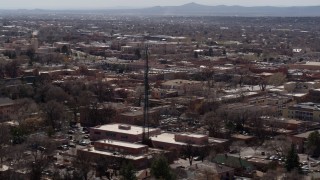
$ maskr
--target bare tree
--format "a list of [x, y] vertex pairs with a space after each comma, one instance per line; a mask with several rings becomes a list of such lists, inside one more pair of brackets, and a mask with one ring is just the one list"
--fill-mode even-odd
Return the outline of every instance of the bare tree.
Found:
[[112, 87], [109, 83], [99, 80], [90, 84], [89, 85], [89, 90], [94, 93], [99, 101], [99, 102], [110, 101], [114, 98], [114, 91]]
[[196, 156], [196, 148], [189, 143], [183, 147], [182, 152], [182, 153], [189, 161], [190, 166], [192, 165], [194, 157]]
[[17, 60], [12, 60], [12, 61], [6, 64], [5, 67], [5, 71], [7, 75], [8, 76], [12, 78], [15, 78], [19, 76], [19, 64]]
[[209, 131], [209, 135], [210, 137], [214, 137], [216, 134], [220, 132], [223, 127], [224, 123], [222, 119], [217, 115], [218, 114], [214, 112], [210, 112], [206, 114], [205, 114], [203, 118], [203, 122], [206, 126], [208, 131]]
[[42, 175], [42, 173], [49, 165], [51, 161], [49, 157], [50, 156], [52, 155], [57, 146], [54, 142], [48, 140], [48, 137], [36, 135], [32, 135], [34, 136], [30, 136], [27, 140], [27, 146], [30, 147], [31, 153], [31, 155], [33, 159], [32, 163], [30, 164], [31, 170], [30, 178], [36, 180], [40, 180]]
[[141, 104], [144, 92], [144, 87], [142, 86], [138, 86], [137, 88], [136, 86], [135, 93], [135, 98], [137, 99], [136, 104], [136, 106], [141, 106]]
[[0, 166], [4, 165], [3, 164], [4, 159], [6, 156], [8, 151], [8, 147], [10, 143], [10, 131], [9, 127], [2, 123], [0, 123]]
[[285, 172], [281, 172], [281, 170], [277, 170], [269, 169], [264, 175], [262, 178], [262, 180], [275, 180], [279, 179], [279, 175], [280, 176]]
[[293, 170], [289, 172], [285, 173], [285, 177], [284, 177], [285, 179], [296, 180], [304, 179], [304, 176], [300, 173], [299, 172], [296, 168], [295, 170]]
[[68, 94], [61, 88], [57, 86], [50, 85], [46, 88], [48, 88], [45, 93], [45, 99], [44, 97], [45, 102], [50, 102], [48, 101], [54, 100], [58, 102], [62, 103], [68, 100], [69, 98]]
[[70, 120], [66, 111], [66, 109], [64, 105], [55, 101], [50, 101], [42, 105], [42, 110], [46, 124], [50, 126], [53, 130], [56, 129], [60, 129], [68, 126], [67, 123]]
[[265, 91], [266, 87], [267, 87], [267, 83], [268, 83], [266, 79], [262, 77], [260, 77], [258, 81], [258, 85], [259, 85], [261, 91]]
[[290, 139], [287, 137], [283, 135], [278, 136], [274, 137], [274, 139], [266, 141], [263, 146], [264, 146], [271, 151], [273, 151], [279, 153], [284, 156], [284, 154], [285, 156], [290, 149], [291, 145], [292, 144]]
[[73, 165], [76, 169], [74, 174], [78, 174], [78, 175], [81, 179], [88, 180], [92, 177], [92, 173], [90, 173], [92, 170], [92, 159], [88, 156], [82, 153], [78, 153], [76, 158], [74, 159], [73, 164]]
[[268, 78], [268, 84], [276, 86], [280, 86], [281, 85], [287, 81], [286, 76], [285, 74], [281, 73], [276, 73], [274, 74]]
[[16, 101], [15, 112], [14, 114], [11, 114], [11, 118], [14, 120], [16, 120], [19, 124], [23, 123], [26, 119], [32, 116], [33, 114], [38, 113], [39, 109], [38, 106], [32, 99], [24, 98], [25, 99], [20, 99]]

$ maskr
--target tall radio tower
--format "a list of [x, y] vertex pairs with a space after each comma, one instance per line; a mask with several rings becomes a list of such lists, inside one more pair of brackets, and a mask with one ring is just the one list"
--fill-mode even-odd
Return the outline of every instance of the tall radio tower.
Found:
[[[146, 57], [145, 64], [144, 81], [144, 106], [143, 113], [144, 117], [143, 132], [143, 139], [141, 140], [146, 141], [148, 138], [149, 140], [149, 112], [148, 114], [149, 108], [149, 87], [148, 76], [149, 72], [148, 55], [148, 48], [146, 45], [145, 49], [145, 53]], [[147, 128], [147, 135], [146, 132], [146, 126]]]

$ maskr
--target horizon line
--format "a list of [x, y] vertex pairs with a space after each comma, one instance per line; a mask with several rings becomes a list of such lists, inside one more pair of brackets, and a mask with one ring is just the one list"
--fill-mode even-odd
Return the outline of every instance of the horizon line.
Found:
[[47, 8], [43, 7], [43, 8], [38, 7], [32, 8], [0, 8], [0, 10], [46, 10], [58, 11], [65, 10], [80, 10], [84, 11], [95, 10], [109, 10], [134, 9], [141, 9], [157, 7], [177, 7], [186, 5], [190, 4], [194, 4], [199, 5], [213, 7], [223, 6], [230, 7], [243, 7], [248, 8], [265, 7], [284, 8], [304, 7], [319, 7], [320, 5], [304, 5], [284, 6], [264, 5], [251, 6], [239, 5], [227, 5], [223, 4], [217, 5], [209, 5], [191, 2], [192, 3], [187, 3], [179, 5], [163, 5], [145, 6], [146, 7], [140, 6], [141, 7], [135, 6], [124, 6], [104, 7], [98, 7], [86, 8], [82, 7], [70, 8]]

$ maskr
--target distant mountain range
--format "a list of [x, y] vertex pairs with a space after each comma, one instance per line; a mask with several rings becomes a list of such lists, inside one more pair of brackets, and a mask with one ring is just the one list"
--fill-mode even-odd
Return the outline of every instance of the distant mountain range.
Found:
[[[96, 13], [101, 13], [113, 15], [150, 15], [161, 16], [165, 15], [172, 16], [250, 16], [274, 16], [297, 17], [316, 16], [320, 16], [320, 6], [301, 6], [283, 7], [261, 6], [252, 7], [236, 6], [227, 6], [223, 5], [217, 6], [211, 6], [203, 5], [195, 3], [189, 3], [184, 5], [178, 6], [158, 6], [147, 8], [132, 9], [128, 8], [121, 9], [117, 8], [113, 9], [85, 10], [63, 10], [59, 11], [57, 10], [54, 12], [73, 13], [87, 12]], [[32, 10], [37, 12], [42, 11], [48, 11], [52, 12], [54, 10], [41, 10]]]
[[180, 16], [178, 15], [185, 16], [292, 16], [320, 16], [320, 6], [307, 6], [285, 7], [276, 7], [266, 6], [254, 7], [232, 6], [226, 6], [222, 5], [218, 6], [212, 6], [202, 5], [195, 3], [190, 3], [180, 6], [157, 6], [149, 8], [136, 9], [116, 10], [106, 10], [107, 13], [134, 15], [173, 15]]

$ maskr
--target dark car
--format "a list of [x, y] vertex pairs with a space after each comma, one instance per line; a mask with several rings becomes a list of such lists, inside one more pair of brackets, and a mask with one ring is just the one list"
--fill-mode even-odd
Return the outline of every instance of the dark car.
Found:
[[62, 145], [58, 147], [58, 150], [62, 150], [65, 151], [69, 149], [68, 145]]
[[38, 146], [38, 150], [41, 151], [45, 151], [46, 149], [46, 148], [42, 146]]
[[74, 148], [76, 148], [76, 145], [74, 144], [69, 144], [69, 147]]
[[76, 132], [72, 130], [70, 130], [69, 129], [68, 134], [74, 134]]
[[234, 154], [240, 152], [238, 150], [234, 149], [235, 150], [230, 150], [229, 152], [230, 154]]

